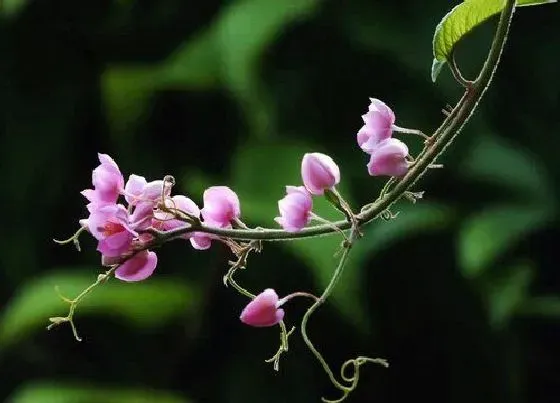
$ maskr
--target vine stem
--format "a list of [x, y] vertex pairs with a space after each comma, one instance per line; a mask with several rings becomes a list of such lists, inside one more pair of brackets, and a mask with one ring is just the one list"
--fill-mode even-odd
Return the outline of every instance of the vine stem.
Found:
[[[403, 196], [425, 172], [452, 141], [469, 119], [490, 83], [497, 66], [506, 41], [512, 17], [515, 10], [516, 0], [508, 0], [502, 12], [488, 57], [478, 77], [472, 84], [467, 86], [463, 96], [450, 114], [432, 136], [435, 142], [429, 142], [408, 173], [394, 187], [361, 213], [358, 218], [361, 223], [367, 223], [375, 218]], [[306, 311], [301, 324], [301, 333], [305, 343], [320, 363], [335, 387], [343, 391], [343, 396], [335, 402], [343, 401], [356, 385], [359, 374], [359, 366], [371, 359], [359, 358], [345, 362], [342, 368], [342, 380], [348, 382], [350, 386], [344, 385], [338, 381], [335, 375], [321, 354], [316, 348], [307, 335], [307, 324], [310, 317], [327, 298], [331, 294], [342, 274], [351, 248], [352, 242], [356, 237], [358, 229], [354, 226], [350, 235], [350, 241], [345, 248], [335, 271], [328, 285], [319, 299]], [[352, 377], [344, 376], [345, 369], [350, 365], [354, 365], [354, 373]], [[344, 223], [334, 224], [341, 229], [347, 229], [352, 223], [348, 221]], [[316, 235], [322, 233], [322, 228], [308, 229]]]
[[326, 361], [310, 339], [307, 333], [307, 324], [310, 317], [326, 300], [331, 294], [343, 273], [351, 248], [352, 243], [355, 239], [357, 233], [354, 229], [350, 235], [350, 239], [341, 256], [338, 264], [329, 283], [321, 295], [308, 309], [305, 313], [302, 319], [300, 331], [304, 341], [310, 350], [320, 363], [335, 387], [343, 391], [344, 395], [350, 392], [353, 389], [340, 383]]
[[[369, 223], [402, 197], [423, 175], [452, 142], [467, 122], [475, 110], [491, 82], [498, 65], [507, 37], [512, 17], [515, 10], [515, 0], [506, 0], [491, 47], [486, 60], [477, 78], [467, 87], [465, 92], [450, 113], [430, 137], [425, 148], [405, 176], [400, 179], [390, 191], [356, 215], [357, 222], [361, 225]], [[214, 228], [202, 224], [167, 231], [149, 230], [158, 243], [165, 242], [191, 232], [202, 232], [239, 240], [285, 241], [333, 234], [341, 230], [349, 230], [353, 224], [347, 220], [341, 220], [333, 223], [308, 227], [294, 233], [276, 229], [265, 228], [251, 229], [232, 229]]]
[[449, 63], [450, 71], [451, 69], [452, 74], [457, 82], [465, 88], [469, 88], [474, 83], [471, 81], [466, 79], [462, 74], [457, 64], [454, 51], [452, 51], [451, 55], [451, 59]]
[[104, 273], [99, 275], [96, 281], [85, 289], [78, 295], [74, 299], [70, 299], [62, 295], [56, 286], [56, 290], [59, 296], [62, 300], [70, 305], [68, 314], [64, 317], [54, 317], [50, 318], [51, 324], [47, 326], [47, 330], [51, 330], [54, 327], [67, 322], [70, 324], [74, 337], [78, 342], [83, 340], [80, 338], [73, 320], [74, 314], [77, 306], [91, 291], [102, 283], [107, 281], [111, 277], [118, 266], [116, 265]]

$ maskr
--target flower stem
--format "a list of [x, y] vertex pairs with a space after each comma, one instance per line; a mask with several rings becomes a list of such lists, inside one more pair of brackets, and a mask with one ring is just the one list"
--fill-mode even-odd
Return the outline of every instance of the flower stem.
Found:
[[77, 330], [73, 321], [73, 318], [76, 308], [83, 298], [84, 298], [96, 287], [110, 278], [118, 266], [116, 265], [104, 273], [99, 275], [96, 281], [85, 289], [73, 299], [67, 298], [60, 294], [57, 286], [56, 290], [62, 300], [70, 304], [67, 316], [63, 317], [54, 317], [50, 318], [51, 324], [47, 326], [47, 330], [50, 330], [54, 327], [64, 323], [69, 323], [71, 327], [74, 336], [77, 341], [82, 341], [78, 334]]

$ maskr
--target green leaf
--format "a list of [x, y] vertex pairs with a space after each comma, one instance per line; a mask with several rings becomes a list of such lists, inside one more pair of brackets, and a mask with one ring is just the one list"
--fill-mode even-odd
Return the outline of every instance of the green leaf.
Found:
[[254, 133], [261, 138], [269, 132], [271, 108], [262, 88], [258, 72], [259, 63], [265, 50], [280, 34], [285, 27], [296, 20], [310, 16], [319, 2], [318, 0], [301, 0], [290, 2], [263, 0], [243, 0], [235, 2], [225, 9], [216, 25], [216, 38], [220, 51], [220, 63], [224, 82], [228, 88], [236, 97], [244, 111]]
[[217, 87], [219, 82], [220, 68], [219, 57], [215, 44], [215, 35], [213, 31], [207, 30], [181, 46], [165, 60], [159, 63], [150, 64], [114, 65], [108, 67], [103, 74], [101, 81], [102, 93], [109, 121], [113, 130], [119, 137], [131, 131], [145, 112], [151, 98], [155, 91], [167, 89], [182, 90], [205, 90]]
[[272, 2], [268, 0], [245, 0], [235, 2], [224, 9], [211, 26], [180, 46], [175, 52], [162, 62], [149, 65], [115, 66], [109, 68], [105, 73], [102, 80], [102, 86], [109, 117], [114, 129], [119, 133], [128, 130], [146, 109], [147, 103], [154, 91], [165, 89], [194, 90], [205, 90], [223, 85], [236, 97], [255, 133], [266, 134], [269, 130], [271, 108], [258, 80], [259, 75], [257, 70], [264, 51], [288, 24], [310, 15], [319, 0], [301, 0], [287, 4], [283, 2]]
[[542, 204], [553, 208], [556, 202], [554, 194], [551, 190], [553, 187], [547, 173], [539, 159], [533, 156], [520, 146], [515, 146], [502, 137], [494, 136], [481, 136], [476, 142], [474, 146], [468, 153], [460, 170], [466, 177], [487, 182], [493, 185], [507, 188], [517, 193], [520, 198], [527, 202]]
[[102, 403], [151, 403], [155, 402], [160, 403], [188, 403], [190, 400], [173, 393], [149, 389], [143, 390], [136, 388], [125, 389], [123, 388], [111, 388], [103, 387], [99, 385], [91, 386], [91, 384], [85, 385], [70, 384], [53, 382], [36, 382], [27, 384], [15, 391], [9, 399], [9, 403]]
[[519, 313], [525, 316], [536, 317], [552, 318], [556, 319], [560, 318], [560, 297], [550, 295], [552, 296], [539, 296], [526, 299], [520, 308]]
[[[464, 2], [454, 7], [449, 13], [445, 15], [436, 28], [433, 39], [433, 51], [434, 61], [432, 67], [432, 79], [435, 83], [437, 77], [444, 63], [449, 60], [451, 53], [458, 42], [476, 27], [495, 15], [501, 12], [505, 4], [505, 0], [465, 0]], [[517, 0], [517, 6], [529, 6], [556, 2], [556, 0]]]
[[159, 66], [110, 66], [104, 72], [101, 79], [101, 84], [104, 102], [108, 119], [114, 132], [120, 135], [127, 133], [129, 128], [134, 126], [143, 114], [153, 92], [157, 88], [160, 77], [160, 71]]
[[444, 65], [445, 65], [445, 61], [439, 61], [435, 59], [434, 59], [432, 63], [431, 74], [432, 81], [435, 82]]
[[[141, 327], [155, 327], [160, 326], [177, 317], [196, 311], [201, 299], [195, 288], [182, 282], [152, 278], [140, 283], [126, 283], [113, 279], [95, 288], [78, 306], [76, 315], [79, 329], [79, 317], [84, 314], [115, 315], [133, 325]], [[65, 297], [73, 298], [96, 280], [97, 268], [75, 268], [66, 272], [50, 272], [23, 285], [4, 308], [0, 317], [0, 348], [19, 340], [34, 330], [45, 329], [49, 317], [67, 315], [69, 305], [65, 303], [56, 295], [55, 287], [59, 287], [60, 291]]]
[[191, 90], [206, 90], [216, 88], [220, 85], [221, 66], [219, 50], [215, 30], [209, 28], [195, 36], [194, 38], [184, 43], [175, 51], [161, 64], [161, 77], [159, 83], [160, 88]]
[[28, 0], [3, 0], [0, 4], [0, 14], [4, 16], [10, 17], [14, 17], [28, 4]]
[[464, 275], [468, 278], [474, 278], [478, 276], [503, 253], [524, 237], [547, 222], [551, 215], [549, 211], [538, 206], [529, 206], [503, 205], [488, 208], [474, 215], [466, 220], [458, 236], [458, 243], [459, 263]]
[[498, 328], [505, 326], [522, 305], [528, 294], [530, 284], [534, 276], [534, 272], [533, 268], [527, 265], [520, 264], [509, 269], [506, 276], [496, 281], [493, 281], [488, 292], [489, 312], [489, 319], [492, 326]]

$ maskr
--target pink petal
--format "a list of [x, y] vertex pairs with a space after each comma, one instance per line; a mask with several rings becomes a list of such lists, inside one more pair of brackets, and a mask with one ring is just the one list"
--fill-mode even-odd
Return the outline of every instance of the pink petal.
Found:
[[240, 316], [240, 320], [244, 323], [251, 326], [260, 327], [273, 326], [283, 319], [284, 315], [284, 310], [277, 307], [278, 301], [278, 297], [276, 293], [273, 289], [266, 289], [252, 300], [243, 310]]
[[139, 199], [147, 183], [146, 179], [144, 177], [133, 174], [131, 174], [124, 188], [126, 201], [130, 204], [135, 204]]
[[[161, 200], [162, 196], [163, 187], [164, 183], [163, 180], [158, 180], [147, 183], [145, 187], [142, 194], [142, 200], [147, 201], [157, 202]], [[167, 194], [164, 196], [168, 196]]]
[[145, 230], [151, 226], [151, 220], [154, 215], [153, 206], [152, 202], [141, 202], [136, 205], [130, 219], [131, 223], [131, 227], [137, 230]]
[[408, 155], [408, 147], [402, 142], [400, 140], [391, 138], [380, 143], [379, 146], [371, 156], [370, 162], [368, 164], [368, 171], [370, 175], [375, 176], [383, 175], [390, 176], [403, 176], [408, 170], [408, 164], [405, 157]]
[[157, 256], [154, 252], [148, 251], [141, 251], [129, 259], [117, 268], [115, 272], [115, 277], [123, 281], [132, 282], [144, 280], [152, 275], [157, 265]]
[[240, 216], [240, 205], [238, 197], [229, 187], [223, 186], [214, 186], [205, 190], [203, 197], [204, 203], [204, 207], [201, 211], [201, 214], [205, 221], [213, 222], [220, 227], [225, 227], [229, 225], [231, 221]]
[[209, 236], [202, 233], [195, 233], [190, 239], [191, 245], [192, 245], [194, 249], [201, 250], [205, 250], [210, 248], [212, 240]]

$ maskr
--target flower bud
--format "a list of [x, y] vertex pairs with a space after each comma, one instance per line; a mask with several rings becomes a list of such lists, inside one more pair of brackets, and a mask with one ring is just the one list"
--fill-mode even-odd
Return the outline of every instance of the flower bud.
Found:
[[313, 205], [311, 195], [304, 186], [295, 187], [293, 186], [286, 186], [286, 196], [278, 202], [279, 211], [281, 216], [275, 218], [275, 221], [283, 227], [283, 229], [289, 232], [298, 232], [308, 224], [311, 219], [311, 213]]
[[381, 142], [372, 154], [369, 162], [367, 166], [369, 174], [373, 176], [403, 176], [408, 170], [408, 163], [405, 158], [408, 154], [408, 148], [403, 142], [397, 139], [392, 138]]
[[333, 188], [340, 180], [340, 171], [338, 167], [331, 157], [321, 153], [306, 153], [302, 160], [301, 173], [304, 185], [311, 194], [318, 195], [322, 195], [324, 190]]
[[243, 310], [240, 316], [240, 320], [245, 324], [256, 327], [264, 327], [273, 326], [279, 323], [284, 318], [284, 310], [279, 308], [280, 305], [278, 296], [273, 289], [266, 289], [252, 300]]

